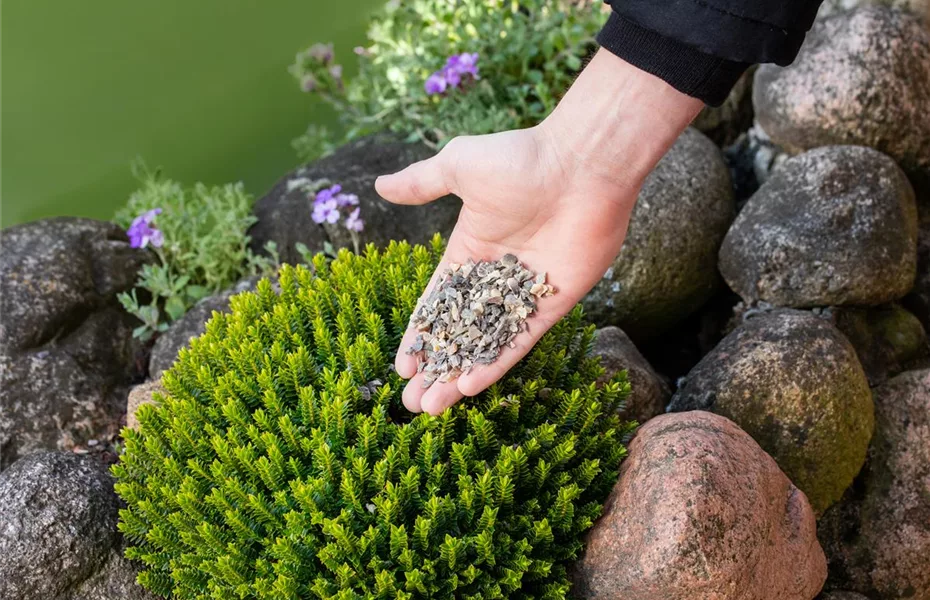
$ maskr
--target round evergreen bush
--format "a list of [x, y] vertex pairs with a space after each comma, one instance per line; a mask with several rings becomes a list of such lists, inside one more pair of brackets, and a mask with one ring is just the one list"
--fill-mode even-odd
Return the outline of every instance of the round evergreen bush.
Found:
[[399, 402], [403, 383], [390, 366], [398, 340], [443, 248], [438, 237], [431, 248], [394, 243], [382, 254], [370, 246], [362, 257], [344, 251], [332, 262], [318, 255], [309, 267], [282, 267], [277, 285], [262, 280], [256, 292], [234, 297], [231, 315], [214, 314], [204, 335], [192, 342], [162, 379], [168, 392], [159, 405], [140, 407], [140, 431], [125, 430], [125, 451], [113, 471], [125, 505], [119, 527], [131, 544], [126, 556], [144, 562], [139, 582], [157, 594], [185, 599], [426, 598], [565, 598], [570, 587], [565, 565], [580, 553], [582, 533], [591, 526], [615, 480], [632, 425], [620, 421], [616, 412], [630, 388], [622, 375], [602, 387], [593, 383], [604, 370], [588, 355], [594, 328], [582, 328], [580, 308], [561, 321], [507, 377], [476, 398], [467, 399], [438, 417], [408, 414]]

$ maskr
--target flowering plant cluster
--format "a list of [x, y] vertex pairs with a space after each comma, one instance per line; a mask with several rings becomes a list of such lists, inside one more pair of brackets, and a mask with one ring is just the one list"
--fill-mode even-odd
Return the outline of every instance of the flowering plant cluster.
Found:
[[321, 190], [315, 194], [312, 213], [312, 218], [315, 223], [321, 224], [326, 223], [335, 224], [345, 215], [343, 223], [344, 227], [351, 232], [361, 232], [364, 228], [364, 223], [360, 216], [359, 200], [358, 195], [343, 193], [341, 185], [337, 184]]
[[271, 258], [256, 255], [249, 248], [250, 239], [246, 232], [256, 219], [251, 213], [253, 200], [240, 183], [211, 187], [201, 184], [186, 190], [177, 182], [161, 178], [158, 173], [147, 172], [140, 164], [136, 166], [142, 187], [131, 196], [126, 206], [116, 216], [115, 221], [126, 228], [131, 247], [152, 249], [158, 260], [142, 267], [134, 290], [120, 295], [119, 299], [124, 308], [143, 322], [133, 333], [137, 337], [147, 341], [154, 333], [163, 331], [202, 298], [227, 288], [243, 277], [268, 272], [276, 266], [276, 249], [272, 246], [266, 249]]
[[[596, 46], [594, 38], [605, 17], [594, 3], [565, 0], [522, 0], [518, 3], [501, 0], [419, 0], [415, 2], [388, 1], [381, 12], [372, 19], [368, 34], [370, 44], [355, 49], [358, 65], [357, 76], [349, 78], [332, 45], [317, 44], [299, 53], [291, 69], [302, 89], [334, 107], [342, 122], [341, 136], [334, 136], [323, 127], [312, 126], [294, 144], [303, 160], [313, 159], [346, 141], [387, 129], [410, 141], [421, 141], [437, 149], [457, 135], [486, 133], [535, 125], [550, 112]], [[481, 77], [476, 63], [481, 56]], [[436, 72], [436, 65], [446, 65]]]
[[443, 94], [448, 90], [458, 88], [461, 83], [470, 79], [479, 80], [477, 61], [478, 61], [478, 53], [463, 53], [458, 55], [453, 55], [448, 58], [445, 66], [428, 77], [424, 85], [425, 90], [428, 95]]

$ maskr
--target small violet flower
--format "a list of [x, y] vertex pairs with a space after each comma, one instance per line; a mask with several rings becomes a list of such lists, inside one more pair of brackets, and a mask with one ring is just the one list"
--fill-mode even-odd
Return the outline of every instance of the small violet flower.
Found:
[[447, 89], [448, 83], [442, 72], [436, 72], [428, 77], [425, 83], [425, 90], [428, 95], [441, 94]]
[[333, 44], [326, 44], [318, 43], [311, 46], [306, 52], [307, 56], [311, 59], [326, 65], [334, 59], [334, 53]]
[[458, 88], [466, 76], [475, 79], [479, 79], [477, 62], [479, 57], [477, 53], [466, 53], [449, 56], [443, 69], [432, 73], [425, 83], [425, 90], [428, 95], [441, 94], [450, 88]]
[[329, 199], [322, 202], [318, 201], [314, 202], [312, 214], [311, 216], [314, 222], [319, 224], [326, 223], [334, 223], [338, 222], [340, 215], [337, 202], [333, 199]]
[[127, 230], [127, 234], [132, 248], [145, 248], [150, 244], [154, 247], [161, 247], [164, 241], [163, 232], [159, 230], [152, 224], [156, 216], [163, 211], [159, 207], [146, 212], [135, 218], [130, 226]]
[[342, 186], [337, 184], [328, 188], [322, 189], [315, 194], [311, 218], [318, 224], [327, 223], [334, 224], [338, 222], [342, 216], [342, 210], [355, 207], [347, 217], [344, 223], [347, 229], [351, 231], [362, 231], [364, 223], [359, 217], [360, 210], [358, 196], [354, 194], [342, 193]]
[[360, 208], [357, 207], [351, 212], [345, 220], [344, 225], [348, 231], [361, 232], [364, 228], [364, 222], [359, 216], [360, 212]]

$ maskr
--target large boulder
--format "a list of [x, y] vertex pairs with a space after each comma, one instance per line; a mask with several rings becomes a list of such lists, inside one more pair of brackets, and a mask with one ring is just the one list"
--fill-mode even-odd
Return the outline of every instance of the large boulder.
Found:
[[627, 235], [621, 251], [602, 279], [583, 300], [587, 316], [598, 324], [620, 326], [634, 341], [649, 338], [666, 330], [702, 306], [713, 294], [719, 281], [716, 266], [717, 250], [735, 214], [733, 191], [728, 170], [720, 151], [708, 138], [690, 127], [680, 137], [645, 181], [633, 211]]
[[908, 295], [902, 301], [905, 307], [915, 314], [926, 329], [930, 328], [930, 205], [922, 204], [919, 211], [917, 272], [913, 288]]
[[340, 148], [331, 155], [299, 168], [283, 177], [266, 195], [257, 201], [253, 211], [258, 220], [250, 231], [253, 247], [258, 251], [269, 241], [275, 242], [283, 262], [296, 263], [302, 259], [293, 246], [301, 242], [311, 250], [322, 250], [324, 242], [329, 241], [336, 247], [352, 247], [350, 233], [338, 224], [324, 227], [313, 222], [311, 218], [312, 200], [299, 183], [325, 180], [342, 186], [344, 192], [356, 194], [360, 201], [360, 215], [366, 224], [360, 235], [361, 244], [371, 242], [383, 247], [393, 240], [406, 240], [412, 243], [425, 243], [437, 232], [449, 236], [457, 218], [462, 203], [451, 195], [424, 206], [402, 206], [389, 203], [380, 198], [374, 190], [374, 180], [381, 175], [396, 172], [418, 161], [432, 156], [433, 151], [424, 145], [403, 143], [390, 136], [380, 134], [359, 139]]
[[828, 588], [857, 591], [874, 600], [930, 599], [930, 369], [903, 373], [875, 389], [875, 433], [867, 464], [853, 486], [839, 503], [826, 512], [818, 525], [818, 534], [828, 558], [829, 568]]
[[816, 18], [821, 19], [862, 6], [877, 5], [882, 5], [908, 12], [923, 20], [927, 26], [930, 26], [930, 0], [825, 0], [821, 5]]
[[136, 583], [136, 579], [140, 566], [124, 557], [124, 547], [120, 545], [111, 549], [107, 558], [99, 570], [73, 589], [63, 600], [156, 600], [160, 598]]
[[835, 327], [825, 320], [804, 311], [780, 310], [751, 317], [732, 332], [688, 374], [670, 403], [670, 411], [710, 410], [732, 420], [756, 440], [775, 460], [788, 477], [805, 493], [818, 515], [839, 499], [862, 467], [873, 428], [873, 406], [868, 382], [851, 344]]
[[105, 467], [90, 457], [54, 452], [38, 452], [22, 458], [0, 475], [0, 598], [14, 600], [51, 600], [67, 597], [70, 591], [95, 573], [108, 559], [111, 549], [119, 540], [117, 529], [119, 502], [113, 490], [113, 482]]
[[130, 248], [125, 232], [112, 223], [76, 218], [53, 218], [4, 229], [0, 263], [0, 406], [0, 469], [8, 467], [18, 456], [42, 449], [69, 449], [90, 439], [107, 438], [119, 430], [127, 384], [141, 374], [140, 347], [132, 338], [132, 330], [138, 323], [120, 308], [115, 295], [132, 287], [142, 265], [153, 258], [149, 252]]
[[230, 299], [235, 295], [246, 291], [254, 290], [260, 278], [252, 277], [241, 280], [230, 288], [219, 293], [202, 299], [158, 337], [153, 346], [148, 367], [151, 378], [158, 380], [164, 372], [172, 366], [180, 350], [188, 346], [191, 339], [199, 336], [205, 332], [206, 324], [210, 319], [214, 312], [225, 313], [229, 312]]
[[754, 440], [728, 419], [709, 413], [697, 411], [656, 417], [641, 428], [631, 444], [618, 481], [606, 503], [603, 514], [588, 535], [584, 557], [576, 564], [574, 594], [584, 599], [688, 600], [736, 598], [743, 600], [811, 600], [819, 592], [827, 573], [824, 555], [816, 539], [814, 515], [803, 492], [798, 490]]
[[896, 303], [884, 306], [864, 308], [858, 307], [836, 307], [827, 311], [832, 321], [853, 345], [871, 385], [875, 386], [900, 373], [926, 358], [928, 354], [928, 340], [924, 327], [916, 316]]
[[671, 392], [667, 384], [654, 370], [625, 333], [617, 327], [610, 326], [597, 330], [592, 354], [599, 357], [605, 373], [600, 382], [606, 382], [618, 372], [626, 370], [631, 390], [623, 412], [624, 417], [642, 423], [663, 412], [671, 396]]
[[916, 180], [926, 182], [930, 176], [930, 120], [927, 108], [930, 104], [930, 32], [917, 16], [882, 6], [868, 6], [832, 16], [815, 23], [794, 63], [786, 68], [763, 64], [756, 72], [753, 91], [756, 119], [776, 143], [794, 151], [836, 144], [853, 144], [873, 147], [891, 156]]
[[785, 162], [749, 200], [726, 235], [720, 250], [719, 266], [725, 281], [747, 302], [764, 301], [777, 306], [804, 307], [851, 304], [856, 305], [876, 305], [905, 296], [914, 283], [917, 257], [917, 212], [913, 190], [906, 176], [888, 156], [869, 148], [856, 146], [832, 146], [812, 150]]

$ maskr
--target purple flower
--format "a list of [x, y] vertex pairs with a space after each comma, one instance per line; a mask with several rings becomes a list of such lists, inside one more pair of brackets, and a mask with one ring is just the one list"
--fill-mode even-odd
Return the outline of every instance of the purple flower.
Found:
[[348, 216], [345, 220], [344, 225], [349, 231], [361, 232], [364, 228], [364, 221], [359, 217], [360, 213], [360, 208], [355, 208]]
[[306, 52], [308, 57], [325, 65], [329, 63], [333, 59], [334, 55], [333, 44], [327, 44], [317, 43], [310, 47]]
[[477, 80], [479, 77], [477, 63], [479, 57], [478, 53], [463, 53], [455, 57], [450, 57], [449, 61], [456, 57], [455, 67], [460, 74], [468, 74]]
[[161, 247], [164, 241], [163, 232], [154, 227], [152, 224], [156, 216], [163, 211], [159, 207], [146, 212], [135, 218], [130, 226], [127, 230], [127, 234], [132, 248], [144, 248], [150, 244], [154, 247]]
[[337, 79], [341, 79], [343, 72], [343, 67], [337, 64], [329, 68], [329, 71], [333, 78]]
[[302, 91], [309, 93], [314, 91], [317, 87], [317, 82], [315, 78], [311, 75], [307, 75], [301, 79], [301, 87]]
[[336, 202], [338, 207], [342, 208], [350, 206], [356, 206], [360, 203], [357, 195], [351, 194], [344, 194], [340, 193], [332, 197]]
[[458, 88], [466, 76], [475, 79], [479, 79], [477, 63], [479, 55], [475, 53], [464, 53], [449, 56], [443, 68], [431, 74], [424, 84], [427, 95], [442, 94], [449, 88]]
[[436, 72], [429, 76], [426, 81], [424, 87], [427, 95], [431, 95], [444, 93], [447, 87], [448, 83], [443, 72]]
[[313, 209], [311, 216], [314, 222], [319, 224], [326, 223], [334, 223], [338, 222], [340, 215], [338, 204], [335, 199], [329, 199], [322, 202], [314, 202]]
[[340, 193], [342, 189], [341, 185], [337, 184], [327, 188], [323, 189], [317, 192], [315, 196], [315, 203], [320, 203], [325, 202], [333, 198], [333, 196]]

